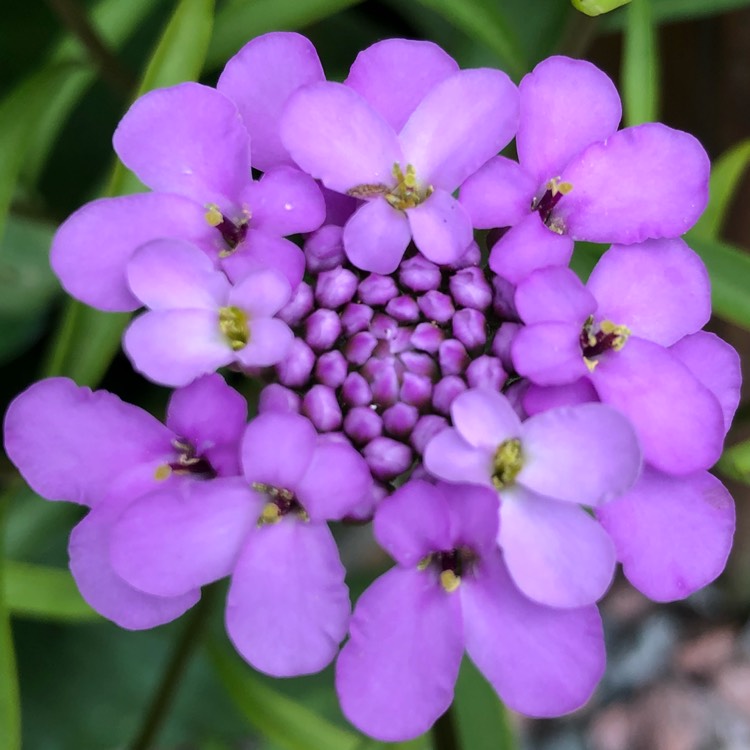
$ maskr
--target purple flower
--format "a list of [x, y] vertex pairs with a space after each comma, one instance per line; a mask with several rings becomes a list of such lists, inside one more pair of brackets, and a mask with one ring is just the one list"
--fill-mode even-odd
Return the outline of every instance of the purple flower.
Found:
[[153, 595], [131, 586], [116, 574], [109, 561], [109, 541], [113, 526], [122, 511], [135, 500], [159, 487], [165, 496], [179, 496], [185, 485], [203, 485], [214, 476], [229, 477], [239, 475], [238, 445], [245, 425], [247, 408], [244, 399], [217, 375], [202, 378], [186, 388], [174, 392], [169, 404], [166, 426], [138, 407], [124, 403], [111, 393], [80, 388], [64, 377], [37, 382], [13, 401], [4, 419], [5, 451], [34, 491], [49, 500], [67, 500], [91, 507], [89, 514], [72, 531], [69, 548], [71, 570], [84, 598], [93, 608], [125, 629], [148, 629], [176, 618], [193, 605], [201, 594], [196, 586], [174, 595]]
[[348, 445], [319, 439], [311, 422], [296, 414], [268, 413], [255, 418], [246, 428], [241, 450], [244, 479], [222, 479], [182, 486], [180, 495], [170, 492], [154, 492], [128, 507], [117, 522], [112, 533], [111, 559], [116, 571], [135, 588], [162, 597], [176, 597], [231, 574], [225, 627], [240, 654], [257, 669], [273, 675], [286, 676], [315, 672], [326, 666], [334, 657], [347, 628], [350, 606], [343, 568], [327, 521], [343, 519], [369, 495], [372, 482], [365, 461]]
[[380, 741], [403, 741], [423, 734], [450, 705], [464, 649], [510, 708], [534, 716], [555, 716], [577, 709], [587, 700], [604, 671], [604, 651], [601, 622], [595, 606], [561, 610], [536, 604], [520, 594], [509, 577], [495, 540], [498, 531], [497, 498], [488, 489], [464, 485], [430, 484], [415, 479], [381, 502], [375, 518], [375, 538], [397, 562], [397, 566], [375, 581], [359, 599], [350, 624], [350, 636], [336, 664], [336, 685], [344, 715], [357, 727]]
[[600, 506], [633, 486], [641, 467], [641, 455], [636, 436], [627, 420], [615, 410], [598, 403], [550, 410], [521, 422], [508, 400], [497, 392], [474, 388], [459, 395], [450, 406], [453, 427], [438, 433], [425, 447], [424, 466], [434, 476], [443, 480], [484, 485], [498, 492], [501, 499], [499, 541], [512, 579], [523, 593], [542, 604], [560, 607], [574, 607], [594, 602], [603, 595], [612, 579], [615, 561], [614, 547], [604, 530], [581, 506]]
[[150, 310], [133, 321], [125, 334], [123, 347], [137, 370], [154, 381], [172, 386], [186, 385], [197, 377], [233, 363], [246, 367], [264, 367], [280, 362], [292, 346], [293, 334], [285, 322], [273, 316], [289, 301], [291, 291], [288, 280], [274, 268], [251, 272], [233, 287], [223, 273], [215, 269], [209, 258], [196, 247], [177, 240], [156, 240], [138, 249], [127, 267], [128, 282], [132, 291]]

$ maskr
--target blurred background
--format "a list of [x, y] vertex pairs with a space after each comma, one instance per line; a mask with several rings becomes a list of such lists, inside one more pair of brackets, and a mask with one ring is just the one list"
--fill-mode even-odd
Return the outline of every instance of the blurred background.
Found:
[[[711, 270], [716, 315], [710, 327], [736, 347], [745, 361], [750, 352], [750, 209], [750, 0], [638, 0], [599, 17], [587, 17], [563, 0], [205, 0], [32, 0], [3, 4], [0, 43], [0, 407], [37, 378], [53, 374], [110, 390], [161, 415], [168, 392], [137, 378], [117, 348], [126, 317], [99, 313], [66, 299], [48, 267], [49, 244], [56, 225], [86, 200], [139, 190], [138, 182], [115, 163], [110, 140], [117, 121], [139, 92], [191, 79], [214, 84], [226, 60], [251, 38], [271, 30], [298, 29], [314, 41], [329, 78], [342, 80], [358, 51], [379, 39], [395, 36], [435, 40], [465, 67], [492, 65], [506, 70], [516, 82], [542, 58], [557, 52], [589, 59], [612, 75], [624, 97], [626, 125], [657, 119], [698, 136], [715, 162], [708, 216], [686, 238]], [[81, 515], [78, 507], [43, 502], [25, 487], [3, 455], [0, 466], [0, 750], [65, 750], [176, 748], [187, 750], [369, 750], [383, 746], [354, 733], [336, 708], [331, 670], [310, 678], [275, 682], [252, 672], [229, 647], [221, 623], [222, 586], [212, 587], [198, 613], [150, 632], [126, 632], [96, 616], [79, 597], [67, 570], [67, 534]], [[463, 666], [456, 696], [457, 731], [465, 750], [750, 750], [750, 507], [750, 413], [746, 393], [717, 472], [737, 500], [738, 531], [727, 571], [717, 583], [678, 605], [654, 605], [618, 579], [602, 605], [608, 639], [609, 671], [590, 704], [575, 715], [555, 721], [531, 721], [507, 714], [470, 663]], [[355, 596], [387, 564], [364, 529], [345, 531], [340, 541]], [[440, 741], [426, 737], [398, 747], [441, 750]]]

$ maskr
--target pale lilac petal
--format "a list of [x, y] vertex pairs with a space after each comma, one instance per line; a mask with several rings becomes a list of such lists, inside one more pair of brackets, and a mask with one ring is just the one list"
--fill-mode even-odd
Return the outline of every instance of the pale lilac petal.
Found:
[[522, 397], [522, 403], [526, 413], [530, 416], [544, 411], [562, 406], [569, 406], [598, 401], [598, 394], [588, 378], [584, 377], [568, 385], [544, 387], [529, 384]]
[[597, 310], [597, 301], [572, 270], [566, 267], [550, 267], [536, 271], [519, 284], [515, 296], [515, 306], [522, 320], [527, 324], [553, 321], [560, 322], [572, 322], [582, 326], [586, 319]]
[[644, 460], [665, 472], [673, 474], [685, 474], [709, 468], [717, 461], [721, 453], [724, 435], [724, 420], [721, 406], [715, 397], [674, 354], [660, 346], [631, 336], [621, 351], [602, 357], [590, 377], [602, 401], [612, 405], [628, 417], [635, 428], [642, 446]]
[[587, 286], [596, 299], [598, 306], [597, 319], [626, 325], [633, 335], [667, 346], [700, 329], [708, 322], [711, 312], [710, 279], [702, 260], [680, 239], [648, 240], [637, 245], [611, 247], [600, 259], [590, 275]]
[[735, 526], [734, 504], [730, 495], [718, 479], [705, 471], [683, 477], [672, 477], [647, 468], [639, 482], [627, 495], [597, 510], [597, 515], [614, 542], [625, 574], [632, 584], [647, 596], [658, 601], [670, 601], [684, 598], [714, 580], [723, 570], [730, 550]]
[[15, 398], [6, 412], [4, 426], [5, 449], [8, 456], [34, 491], [49, 500], [65, 500], [91, 506], [104, 499], [116, 478], [139, 468], [145, 479], [151, 477], [160, 463], [172, 452], [171, 443], [174, 434], [149, 413], [133, 405], [122, 402], [117, 396], [106, 391], [93, 392], [65, 378], [53, 378], [37, 382]]
[[249, 320], [250, 337], [248, 344], [241, 349], [234, 352], [236, 359], [243, 365], [247, 367], [265, 367], [279, 363], [287, 356], [294, 340], [294, 334], [286, 323], [276, 318], [258, 318]]
[[456, 430], [448, 428], [441, 431], [428, 442], [424, 450], [423, 463], [428, 472], [438, 478], [451, 482], [464, 482], [491, 486], [492, 456], [499, 443], [492, 448], [477, 448], [466, 441]]
[[241, 448], [243, 469], [249, 484], [260, 483], [279, 488], [288, 488], [297, 484], [305, 473], [311, 461], [317, 442], [317, 434], [311, 422], [298, 414], [269, 412], [255, 417], [247, 426]]
[[458, 64], [438, 46], [432, 42], [401, 39], [387, 39], [374, 44], [358, 54], [344, 83], [357, 92], [389, 123], [395, 132], [399, 132], [418, 104], [435, 85], [459, 70]]
[[130, 630], [148, 629], [174, 620], [194, 605], [200, 599], [200, 589], [195, 589], [174, 597], [154, 596], [135, 589], [114, 572], [109, 559], [109, 543], [112, 526], [127, 503], [107, 501], [101, 504], [91, 511], [72, 531], [69, 544], [70, 568], [82, 596], [92, 608], [121, 627]]
[[131, 311], [141, 306], [127, 285], [125, 270], [128, 262], [136, 248], [151, 240], [163, 237], [174, 237], [195, 242], [204, 247], [209, 247], [215, 231], [205, 220], [205, 209], [194, 201], [175, 195], [145, 193], [111, 198], [103, 198], [87, 204], [75, 212], [59, 227], [52, 244], [50, 262], [66, 291], [76, 298], [98, 309], [109, 311]]
[[450, 193], [438, 189], [424, 202], [406, 212], [414, 242], [423, 255], [436, 264], [450, 264], [462, 257], [473, 238], [471, 220], [465, 209]]
[[498, 156], [491, 159], [463, 183], [460, 190], [459, 199], [470, 215], [474, 228], [487, 229], [514, 226], [529, 214], [531, 205], [538, 188], [538, 182], [516, 162], [502, 156]]
[[272, 268], [277, 270], [286, 277], [292, 289], [296, 289], [302, 280], [304, 274], [305, 262], [304, 255], [300, 248], [287, 239], [275, 236], [259, 230], [250, 229], [247, 233], [245, 240], [236, 250], [226, 257], [221, 259], [221, 266], [231, 281], [236, 284], [253, 272]]
[[400, 132], [399, 138], [406, 163], [414, 165], [418, 181], [452, 192], [489, 159], [494, 156], [513, 138], [518, 122], [518, 91], [505, 73], [491, 69], [460, 70], [434, 86], [416, 108]]
[[152, 309], [188, 308], [214, 310], [224, 304], [229, 293], [230, 285], [224, 274], [216, 270], [213, 263], [205, 253], [195, 246], [183, 241], [174, 239], [158, 239], [147, 243], [136, 250], [127, 267], [127, 276], [130, 289], [143, 304]]
[[259, 181], [250, 183], [243, 194], [243, 202], [251, 207], [253, 228], [282, 236], [310, 232], [319, 228], [325, 219], [326, 211], [325, 201], [318, 185], [310, 176], [293, 167], [278, 167], [263, 175]]
[[299, 88], [307, 84], [325, 80], [325, 75], [313, 44], [302, 35], [290, 32], [272, 32], [252, 39], [227, 63], [217, 83], [217, 89], [237, 105], [252, 140], [252, 161], [255, 168], [266, 171], [280, 165], [293, 165], [293, 161], [282, 144], [279, 129], [283, 109], [290, 95]]
[[237, 306], [246, 311], [253, 317], [270, 317], [274, 315], [291, 299], [291, 288], [289, 282], [283, 274], [274, 268], [258, 270], [250, 273], [233, 288], [228, 298], [228, 304]]
[[513, 284], [519, 284], [534, 271], [550, 266], [567, 266], [572, 256], [574, 244], [570, 237], [558, 234], [547, 228], [536, 213], [531, 213], [519, 223], [511, 228], [492, 248], [489, 259], [489, 266], [497, 274]]
[[631, 244], [651, 238], [677, 237], [691, 228], [706, 206], [708, 198], [709, 160], [701, 145], [693, 136], [657, 123], [648, 123], [619, 131], [605, 142], [592, 145], [576, 158], [563, 172], [563, 180], [572, 184], [573, 190], [561, 200], [554, 212], [574, 240]]
[[349, 445], [338, 443], [320, 443], [315, 449], [304, 476], [294, 486], [295, 493], [312, 521], [339, 520], [349, 515], [371, 493], [373, 481], [367, 464], [360, 454]]
[[566, 608], [582, 606], [593, 603], [603, 596], [610, 584], [614, 573], [616, 557], [613, 543], [600, 524], [583, 509], [574, 505], [542, 497], [515, 485], [512, 490], [501, 492], [500, 529], [499, 540], [510, 574], [518, 588], [532, 600], [549, 606]]
[[728, 431], [739, 403], [742, 377], [739, 355], [735, 349], [716, 335], [706, 331], [699, 331], [689, 336], [686, 336], [671, 347], [670, 351], [678, 357], [682, 363], [686, 365], [697, 379], [712, 392], [721, 405], [724, 416], [724, 429]]
[[621, 104], [617, 89], [606, 74], [587, 61], [555, 56], [543, 61], [529, 74], [524, 77], [519, 86], [521, 112], [517, 137], [519, 160], [528, 171], [534, 175], [538, 186], [559, 175], [571, 158], [591, 144], [606, 139], [616, 131], [621, 117]]
[[235, 105], [225, 96], [213, 88], [192, 82], [186, 82], [172, 87], [153, 90], [138, 98], [121, 120], [113, 137], [114, 148], [122, 161], [146, 185], [153, 190], [184, 195], [202, 204], [223, 202], [227, 198], [232, 200], [250, 178], [249, 136]]
[[123, 340], [123, 347], [134, 368], [146, 377], [158, 383], [173, 387], [185, 386], [201, 375], [211, 373], [233, 361], [234, 357], [228, 341], [224, 337], [219, 327], [218, 311], [185, 309], [147, 312], [134, 320], [126, 331]]
[[529, 379], [532, 383], [543, 386], [553, 386], [570, 384], [587, 375], [589, 371], [584, 361], [580, 345], [581, 324], [548, 322], [525, 326], [518, 331], [511, 345], [511, 354], [514, 367], [517, 373]]
[[639, 476], [641, 468], [641, 452], [637, 437], [628, 419], [614, 409], [603, 404], [592, 403], [558, 408], [530, 417], [522, 426], [523, 467], [516, 478], [517, 482], [543, 496], [590, 506], [604, 503], [629, 489]]
[[513, 710], [533, 717], [553, 717], [575, 710], [586, 702], [604, 673], [605, 653], [602, 622], [595, 606], [572, 609], [554, 609], [537, 604], [521, 594], [513, 584], [497, 552], [495, 560], [484, 560], [475, 577], [464, 579], [460, 590], [467, 654], [492, 685], [506, 705]]
[[506, 398], [497, 392], [485, 389], [471, 389], [459, 395], [453, 402], [451, 408], [451, 416], [453, 424], [458, 432], [470, 445], [494, 452], [504, 440], [520, 437], [521, 424], [514, 410]]
[[297, 164], [306, 172], [332, 190], [345, 193], [358, 185], [393, 185], [393, 164], [402, 161], [400, 146], [395, 132], [388, 124], [364, 99], [351, 89], [341, 84], [330, 82], [323, 82], [306, 86], [291, 96], [281, 121], [281, 140]]
[[361, 205], [344, 226], [343, 239], [344, 247], [349, 260], [357, 267], [363, 270], [381, 274], [389, 274], [396, 270], [411, 239], [411, 231], [409, 222], [403, 213], [393, 208], [383, 198], [376, 198]]
[[342, 709], [347, 719], [359, 729], [369, 735], [386, 742], [412, 739], [424, 733], [451, 704], [463, 650], [463, 638], [459, 595], [446, 593], [428, 571], [396, 569], [390, 571], [373, 583], [359, 599], [350, 626], [350, 638], [342, 650], [336, 665], [336, 687]]
[[497, 538], [499, 519], [499, 499], [496, 490], [485, 487], [439, 483], [436, 488], [446, 497], [446, 502], [450, 517], [451, 549], [470, 549], [480, 557], [495, 551], [497, 547]]
[[333, 660], [346, 633], [350, 611], [348, 590], [344, 582], [345, 571], [340, 561], [335, 541], [326, 525], [303, 522], [290, 518], [254, 529], [250, 534], [233, 573], [227, 601], [226, 626], [230, 638], [241, 655], [257, 670], [278, 677], [314, 673], [321, 670]]

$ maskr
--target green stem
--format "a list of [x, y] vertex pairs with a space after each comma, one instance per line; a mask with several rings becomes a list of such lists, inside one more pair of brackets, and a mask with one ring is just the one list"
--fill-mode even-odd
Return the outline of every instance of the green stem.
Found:
[[437, 721], [432, 728], [431, 732], [434, 750], [460, 750], [460, 744], [453, 705], [451, 705], [448, 709]]

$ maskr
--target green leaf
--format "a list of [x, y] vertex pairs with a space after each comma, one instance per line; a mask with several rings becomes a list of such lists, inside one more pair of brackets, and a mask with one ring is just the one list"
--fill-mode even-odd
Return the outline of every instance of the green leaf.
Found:
[[571, 0], [574, 7], [578, 10], [589, 16], [597, 16], [609, 12], [630, 2], [630, 0]]
[[707, 267], [711, 278], [713, 310], [715, 314], [746, 329], [750, 330], [750, 267], [750, 254], [731, 245], [716, 240], [703, 238], [690, 233], [686, 238], [688, 245], [700, 255]]
[[209, 654], [219, 679], [236, 706], [255, 729], [284, 750], [364, 750], [372, 747], [367, 741], [358, 735], [340, 728], [319, 717], [303, 705], [273, 690], [255, 677], [250, 669], [235, 654], [212, 642], [209, 646]]
[[0, 746], [5, 750], [21, 750], [21, 716], [20, 699], [14, 645], [12, 635], [9, 609], [6, 603], [4, 592], [7, 567], [4, 556], [3, 542], [5, 535], [4, 518], [8, 501], [4, 496], [0, 501]]
[[[714, 15], [749, 6], [750, 0], [656, 0], [653, 8], [655, 24], [660, 24]], [[625, 14], [617, 13], [606, 16], [602, 21], [602, 28], [608, 30], [620, 30], [625, 26], [626, 22]]]
[[704, 213], [691, 231], [691, 235], [703, 237], [709, 239], [718, 237], [721, 231], [726, 214], [737, 189], [750, 161], [750, 139], [746, 139], [733, 147], [713, 162], [710, 181], [709, 202]]
[[207, 55], [206, 65], [210, 69], [219, 68], [246, 43], [252, 38], [271, 31], [284, 30], [292, 31], [300, 29], [357, 4], [363, 0], [229, 0], [216, 15], [213, 38]]
[[622, 66], [624, 111], [627, 126], [656, 121], [658, 115], [659, 91], [659, 63], [655, 27], [653, 20], [652, 0], [632, 0], [627, 10], [627, 24], [625, 32], [623, 61]]
[[99, 616], [82, 598], [69, 571], [65, 569], [12, 561], [6, 561], [4, 584], [5, 599], [11, 614], [47, 620], [76, 621], [98, 620]]
[[750, 441], [743, 441], [725, 450], [717, 465], [717, 469], [725, 476], [731, 479], [742, 482], [746, 484], [750, 484]]

